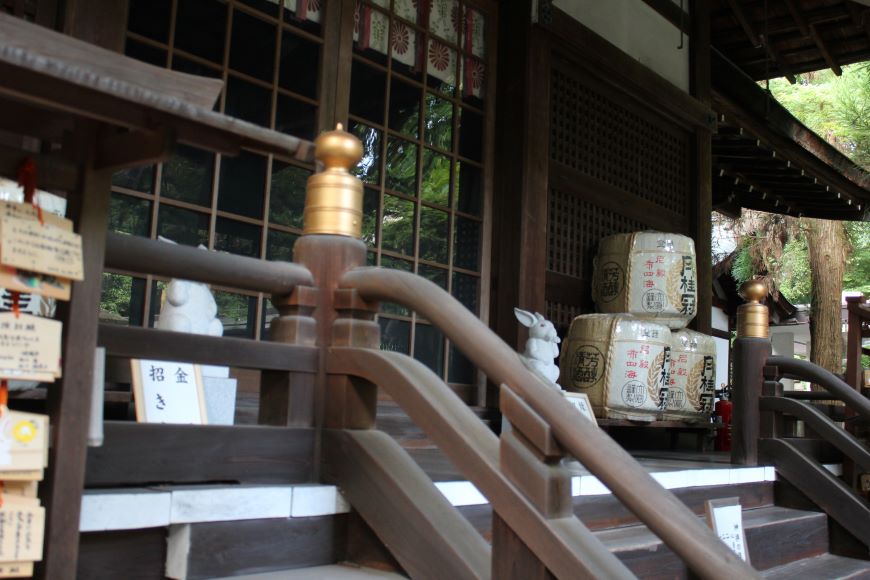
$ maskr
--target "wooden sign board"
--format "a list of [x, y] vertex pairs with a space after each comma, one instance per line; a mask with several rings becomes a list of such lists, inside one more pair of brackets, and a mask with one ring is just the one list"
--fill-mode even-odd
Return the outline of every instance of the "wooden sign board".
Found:
[[194, 424], [208, 424], [202, 376], [200, 366], [188, 363], [148, 360], [131, 360], [133, 392], [137, 421], [149, 423]]
[[39, 222], [35, 207], [30, 205], [6, 202], [0, 202], [0, 262], [5, 266], [67, 279], [83, 280], [83, 261], [81, 236], [72, 232], [71, 221], [50, 214], [43, 214], [43, 222]]
[[32, 577], [34, 572], [34, 562], [8, 562], [6, 563], [0, 563], [0, 578], [25, 578]]
[[[4, 408], [3, 414], [0, 418], [0, 479], [5, 479], [5, 475], [9, 472], [30, 472], [42, 470], [47, 467], [48, 459], [48, 435], [49, 427], [48, 416], [9, 410]], [[8, 493], [4, 488], [3, 493]]]
[[32, 502], [9, 502], [0, 507], [0, 562], [7, 563], [33, 561], [42, 560], [44, 530], [45, 524], [45, 509], [38, 505], [38, 500], [34, 498], [27, 498]]
[[706, 520], [716, 534], [729, 548], [746, 562], [750, 562], [745, 532], [742, 519], [742, 508], [739, 502], [739, 497], [710, 500], [705, 501]]
[[589, 399], [588, 395], [584, 393], [578, 393], [563, 391], [564, 395], [571, 405], [581, 413], [585, 417], [592, 421], [593, 423], [597, 424], [597, 421]]
[[61, 345], [62, 323], [55, 320], [24, 314], [16, 315], [11, 312], [0, 312], [0, 377], [23, 380], [34, 380], [42, 382], [53, 382], [55, 378], [60, 376], [61, 368]]

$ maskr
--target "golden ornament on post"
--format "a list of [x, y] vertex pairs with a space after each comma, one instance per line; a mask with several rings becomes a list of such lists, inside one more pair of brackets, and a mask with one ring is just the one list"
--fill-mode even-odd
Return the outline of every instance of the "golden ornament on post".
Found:
[[762, 303], [768, 292], [766, 285], [758, 280], [750, 280], [741, 285], [739, 295], [748, 302], [738, 307], [737, 312], [737, 338], [769, 338], [769, 333], [768, 321], [769, 319], [768, 308]]
[[303, 215], [304, 221], [303, 234], [330, 234], [361, 238], [362, 221], [363, 188], [360, 180], [350, 173], [350, 169], [358, 163], [363, 153], [362, 142], [344, 130], [340, 122], [335, 130], [323, 133], [315, 140], [315, 157], [324, 164], [324, 170], [309, 177], [306, 188], [306, 201]]

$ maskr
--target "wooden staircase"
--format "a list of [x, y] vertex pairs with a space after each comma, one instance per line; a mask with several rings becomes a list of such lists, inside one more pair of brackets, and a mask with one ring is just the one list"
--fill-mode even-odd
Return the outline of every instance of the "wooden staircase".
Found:
[[[187, 578], [241, 578], [245, 580], [350, 580], [406, 577], [403, 571], [384, 546], [364, 540], [366, 526], [355, 513], [336, 513], [288, 520], [270, 519], [192, 524], [190, 552], [196, 554]], [[744, 508], [743, 518], [752, 565], [766, 577], [795, 579], [870, 578], [870, 561], [833, 554], [828, 517], [823, 512], [776, 505], [781, 496], [792, 503], [794, 491], [787, 483], [770, 481], [770, 468], [737, 468], [721, 462], [700, 463], [666, 459], [667, 454], [660, 453], [654, 458], [640, 458], [641, 463], [660, 481], [671, 481], [671, 490], [697, 517], [703, 517], [705, 500], [736, 496]], [[593, 491], [593, 495], [574, 495], [573, 511], [638, 578], [689, 578], [687, 566], [611, 494]], [[419, 446], [421, 439], [404, 426], [400, 430], [409, 452], [435, 482], [465, 483], [436, 448]], [[457, 507], [487, 541], [491, 541], [492, 510], [487, 503]], [[237, 547], [248, 549], [258, 541], [269, 547], [257, 553], [258, 569]], [[730, 478], [732, 483], [721, 485], [696, 485], [716, 474]], [[285, 534], [284, 549], [266, 538], [280, 534]], [[151, 574], [124, 576], [131, 579], [159, 577]], [[107, 577], [93, 573], [78, 576], [82, 579]], [[211, 574], [219, 561], [220, 577]], [[343, 552], [338, 546], [351, 545], [351, 552]], [[393, 429], [399, 421], [384, 422]], [[589, 475], [579, 466], [575, 467], [577, 473]], [[345, 541], [357, 535], [359, 543]], [[82, 555], [87, 560], [87, 548]]]

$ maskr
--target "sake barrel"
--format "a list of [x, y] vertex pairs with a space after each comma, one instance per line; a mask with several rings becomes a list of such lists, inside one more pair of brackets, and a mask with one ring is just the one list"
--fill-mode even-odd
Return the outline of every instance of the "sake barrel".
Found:
[[714, 339], [710, 336], [689, 330], [672, 331], [671, 338], [670, 376], [667, 408], [664, 419], [697, 422], [707, 421], [712, 411], [715, 392], [716, 362], [716, 347]]
[[671, 333], [667, 326], [626, 315], [589, 314], [578, 316], [572, 321], [567, 337], [563, 340], [560, 358], [560, 382], [565, 390], [587, 394], [596, 417], [651, 421], [666, 409], [669, 380]]
[[695, 316], [697, 299], [695, 250], [693, 239], [682, 235], [648, 231], [610, 236], [601, 240], [594, 264], [592, 296], [600, 312], [608, 313], [629, 313], [646, 320], [653, 320], [674, 329], [684, 328]]

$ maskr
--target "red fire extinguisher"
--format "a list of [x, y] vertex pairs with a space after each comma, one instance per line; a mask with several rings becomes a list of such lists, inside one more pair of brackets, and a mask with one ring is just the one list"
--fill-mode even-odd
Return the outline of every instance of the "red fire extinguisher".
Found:
[[730, 389], [726, 387], [716, 394], [721, 398], [715, 405], [714, 411], [719, 420], [719, 427], [717, 431], [715, 445], [716, 451], [731, 451], [732, 424], [732, 413], [733, 405], [730, 399]]

